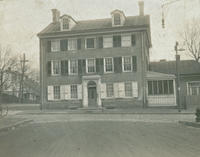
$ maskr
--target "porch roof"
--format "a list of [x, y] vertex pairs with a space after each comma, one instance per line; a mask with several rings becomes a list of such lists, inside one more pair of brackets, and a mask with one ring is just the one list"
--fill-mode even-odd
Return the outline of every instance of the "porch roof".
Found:
[[149, 80], [159, 80], [163, 79], [161, 80], [166, 79], [175, 79], [176, 77], [176, 76], [172, 74], [168, 74], [160, 73], [152, 71], [148, 71], [146, 75], [146, 78]]

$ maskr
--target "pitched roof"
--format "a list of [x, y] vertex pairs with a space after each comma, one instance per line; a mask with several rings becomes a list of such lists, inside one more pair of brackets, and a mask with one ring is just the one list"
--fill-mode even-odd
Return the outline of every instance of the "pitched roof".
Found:
[[[66, 33], [66, 34], [70, 33], [70, 34], [74, 32], [82, 32], [94, 30], [108, 29], [111, 28], [113, 29], [112, 24], [111, 18], [106, 18], [104, 19], [87, 20], [81, 21], [77, 21], [77, 24], [70, 30], [72, 31], [62, 31], [62, 33]], [[115, 27], [115, 29], [119, 28], [128, 27], [147, 27], [149, 30], [150, 32], [150, 19], [149, 15], [144, 15], [146, 16], [127, 16], [126, 19], [124, 26], [120, 27]], [[41, 35], [49, 34], [57, 32], [60, 32], [60, 23], [58, 22], [56, 23], [51, 23], [44, 29], [37, 35], [39, 36], [43, 36]]]
[[152, 71], [148, 71], [146, 76], [148, 80], [149, 79], [163, 79], [163, 78], [167, 79], [171, 79], [175, 78], [175, 75], [171, 74], [166, 74]]
[[[151, 62], [150, 65], [150, 69], [153, 71], [160, 72], [168, 74], [176, 74], [176, 61], [161, 61], [159, 62]], [[192, 74], [200, 74], [200, 63], [195, 62], [197, 61], [191, 60], [182, 60], [181, 62], [180, 60], [179, 69], [179, 73], [183, 75]]]

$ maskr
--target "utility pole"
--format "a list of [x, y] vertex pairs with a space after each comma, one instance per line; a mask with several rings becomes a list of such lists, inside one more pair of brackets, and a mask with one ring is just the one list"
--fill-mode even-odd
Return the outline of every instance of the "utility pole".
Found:
[[23, 55], [23, 57], [20, 61], [21, 69], [21, 73], [20, 88], [20, 94], [19, 92], [20, 96], [20, 101], [22, 104], [23, 100], [24, 86], [24, 78], [25, 72], [26, 68], [25, 70], [26, 66], [24, 65], [27, 64], [25, 63], [29, 61], [25, 59], [27, 58], [26, 57], [24, 53]]
[[180, 90], [181, 90], [180, 87], [180, 75], [179, 70], [180, 58], [180, 54], [179, 56], [178, 51], [185, 51], [185, 49], [178, 49], [178, 47], [179, 43], [176, 41], [174, 49], [175, 49], [176, 55], [175, 54], [176, 62], [176, 97], [177, 95], [176, 100], [178, 108], [178, 111], [181, 112], [181, 104], [180, 99], [181, 101]]

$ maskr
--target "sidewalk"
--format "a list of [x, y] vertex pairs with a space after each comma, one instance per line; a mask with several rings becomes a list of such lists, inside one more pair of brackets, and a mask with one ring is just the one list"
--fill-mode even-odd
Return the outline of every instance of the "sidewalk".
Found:
[[31, 121], [33, 121], [25, 118], [18, 118], [10, 116], [5, 116], [7, 117], [0, 118], [0, 132], [3, 131], [7, 131], [11, 129], [13, 129], [18, 126], [29, 122]]

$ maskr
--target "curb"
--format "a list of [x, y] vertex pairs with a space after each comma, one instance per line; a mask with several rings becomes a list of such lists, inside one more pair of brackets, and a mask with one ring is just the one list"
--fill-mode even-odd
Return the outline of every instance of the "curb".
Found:
[[19, 126], [33, 121], [34, 120], [22, 120], [24, 121], [20, 121], [14, 124], [10, 125], [9, 125], [5, 127], [0, 128], [0, 132], [7, 131]]
[[200, 123], [194, 122], [183, 121], [179, 121], [179, 123], [184, 125], [193, 127], [198, 128], [200, 128]]

